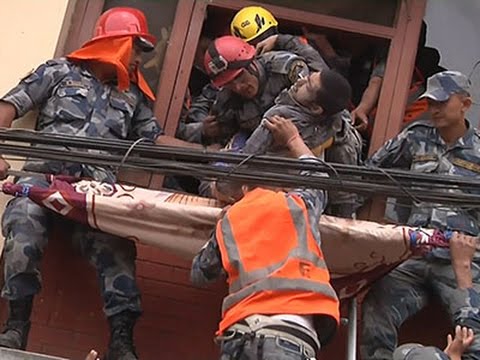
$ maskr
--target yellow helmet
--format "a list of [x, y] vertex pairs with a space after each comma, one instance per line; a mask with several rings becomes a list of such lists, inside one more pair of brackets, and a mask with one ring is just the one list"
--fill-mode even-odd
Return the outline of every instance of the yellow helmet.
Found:
[[237, 12], [232, 21], [230, 27], [232, 35], [240, 38], [248, 42], [253, 40], [270, 29], [278, 26], [278, 22], [270, 12], [263, 7], [255, 6], [248, 6]]

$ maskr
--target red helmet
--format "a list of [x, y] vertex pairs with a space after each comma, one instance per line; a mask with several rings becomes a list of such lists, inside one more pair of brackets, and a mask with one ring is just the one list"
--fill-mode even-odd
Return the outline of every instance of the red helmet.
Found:
[[243, 68], [247, 68], [255, 57], [256, 50], [253, 46], [238, 38], [233, 36], [223, 36], [213, 41], [208, 48], [204, 57], [204, 67], [212, 82], [217, 87], [221, 87], [233, 80], [240, 74]]
[[89, 42], [105, 38], [129, 35], [133, 35], [148, 41], [152, 46], [156, 43], [156, 39], [153, 35], [149, 33], [146, 18], [143, 12], [137, 9], [128, 7], [114, 7], [103, 13], [99, 18], [96, 24], [93, 38]]

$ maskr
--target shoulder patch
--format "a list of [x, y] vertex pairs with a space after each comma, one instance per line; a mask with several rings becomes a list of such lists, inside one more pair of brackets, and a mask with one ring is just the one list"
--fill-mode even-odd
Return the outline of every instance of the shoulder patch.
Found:
[[415, 155], [412, 160], [412, 162], [430, 162], [430, 161], [434, 162], [438, 161], [438, 156], [433, 154], [428, 154], [424, 155]]
[[476, 163], [472, 162], [459, 158], [453, 158], [452, 160], [452, 164], [456, 166], [461, 167], [468, 170], [478, 173], [480, 173], [480, 165]]
[[288, 74], [290, 68], [292, 63], [298, 60], [303, 62], [302, 58], [290, 52], [284, 51], [271, 51], [267, 53], [259, 56], [258, 59], [262, 65], [269, 69], [269, 71], [275, 73]]
[[299, 75], [303, 70], [307, 68], [307, 67], [306, 63], [302, 60], [298, 59], [293, 61], [290, 65], [288, 73], [288, 78], [289, 80], [292, 84], [298, 80], [299, 76]]
[[407, 130], [405, 129], [411, 129], [419, 127], [429, 128], [433, 128], [434, 127], [430, 120], [421, 120], [420, 121], [416, 121], [409, 124], [403, 129]]

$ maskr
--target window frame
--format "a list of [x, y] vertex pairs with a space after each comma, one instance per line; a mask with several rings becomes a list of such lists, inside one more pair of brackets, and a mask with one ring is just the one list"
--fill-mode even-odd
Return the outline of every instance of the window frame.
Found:
[[[399, 0], [395, 24], [391, 27], [320, 14], [268, 4], [268, 8], [279, 18], [324, 27], [357, 33], [390, 40], [389, 52], [373, 130], [369, 152], [371, 154], [379, 148], [389, 139], [396, 135], [401, 127], [410, 85], [410, 77], [404, 74], [413, 74], [419, 34], [426, 7], [426, 0]], [[167, 135], [174, 135], [177, 127], [194, 59], [194, 50], [198, 43], [206, 11], [208, 6], [237, 10], [245, 6], [261, 4], [245, 0], [178, 0], [174, 21], [161, 72], [154, 109], [154, 113]], [[74, 13], [77, 15], [72, 20], [64, 48], [66, 53], [77, 48], [91, 37], [96, 20], [103, 10], [104, 0], [76, 1]], [[154, 188], [162, 185], [155, 181]]]

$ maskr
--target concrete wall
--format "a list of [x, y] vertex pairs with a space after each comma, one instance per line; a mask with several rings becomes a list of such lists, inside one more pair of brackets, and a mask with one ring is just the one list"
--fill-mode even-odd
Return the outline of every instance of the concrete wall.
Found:
[[[437, 48], [441, 54], [441, 65], [450, 70], [457, 70], [462, 72], [467, 75], [471, 73], [475, 63], [480, 60], [480, 43], [478, 40], [480, 33], [480, 24], [478, 20], [480, 17], [480, 1], [476, 0], [448, 1], [446, 0], [428, 0], [427, 5], [426, 16], [425, 18], [428, 26], [427, 41], [427, 45]], [[480, 66], [478, 66], [471, 78], [474, 86], [473, 94], [475, 103], [467, 118], [478, 126], [480, 119]]]
[[22, 77], [41, 63], [53, 57], [55, 52], [69, 2], [68, 0], [44, 0], [40, 1], [30, 0], [17, 0], [0, 2], [0, 31], [2, 35], [2, 45], [1, 49], [2, 59], [2, 66], [0, 70], [0, 94], [4, 93], [18, 82]]

